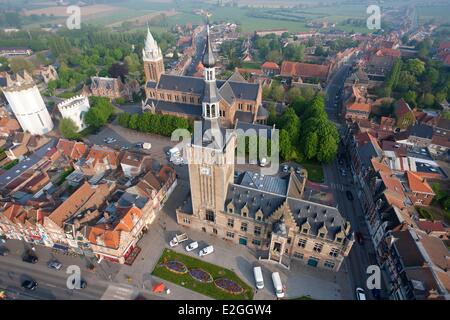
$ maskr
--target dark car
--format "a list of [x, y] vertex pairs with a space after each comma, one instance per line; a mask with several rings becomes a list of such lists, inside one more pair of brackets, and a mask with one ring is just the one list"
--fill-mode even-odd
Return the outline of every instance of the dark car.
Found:
[[356, 239], [358, 243], [358, 244], [363, 245], [364, 243], [364, 237], [362, 233], [358, 232], [356, 232], [355, 235]]
[[58, 260], [54, 259], [55, 260], [50, 260], [47, 265], [48, 267], [48, 268], [52, 269], [59, 270], [61, 269], [62, 265]]
[[37, 257], [33, 255], [28, 254], [26, 255], [21, 259], [25, 262], [31, 263], [34, 264], [38, 262], [38, 258]]
[[0, 256], [7, 256], [9, 253], [9, 249], [5, 247], [0, 247]]
[[22, 282], [22, 286], [24, 289], [31, 290], [35, 290], [38, 285], [38, 283], [36, 281], [32, 280], [26, 280]]
[[349, 191], [346, 191], [346, 195], [349, 201], [353, 201], [354, 199], [353, 195], [352, 195], [351, 191], [347, 190]]
[[[83, 279], [81, 279], [80, 282], [80, 289], [85, 289], [87, 286], [87, 282]], [[72, 282], [73, 285], [75, 285], [75, 278]], [[77, 287], [76, 289], [78, 289]]]

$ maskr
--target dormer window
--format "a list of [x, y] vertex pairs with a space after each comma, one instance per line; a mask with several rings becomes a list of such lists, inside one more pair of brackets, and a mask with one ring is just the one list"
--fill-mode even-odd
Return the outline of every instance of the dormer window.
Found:
[[302, 231], [302, 233], [307, 234], [308, 233], [308, 229], [307, 228], [303, 228]]

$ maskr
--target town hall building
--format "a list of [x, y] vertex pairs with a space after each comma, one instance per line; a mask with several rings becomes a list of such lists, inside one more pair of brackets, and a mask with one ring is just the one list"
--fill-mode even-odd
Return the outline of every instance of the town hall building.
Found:
[[236, 131], [225, 134], [221, 122], [223, 102], [220, 87], [215, 78], [215, 62], [209, 39], [203, 59], [205, 70], [200, 101], [202, 122], [202, 137], [195, 136], [191, 143], [183, 149], [188, 164], [190, 191], [182, 206], [176, 210], [177, 222], [181, 225], [216, 236], [236, 244], [247, 246], [255, 250], [260, 258], [277, 262], [286, 266], [294, 259], [314, 267], [338, 271], [344, 259], [349, 253], [354, 241], [350, 223], [343, 218], [337, 208], [306, 200], [303, 196], [308, 173], [304, 169], [300, 173], [290, 172], [275, 176], [269, 176], [254, 172], [246, 172], [235, 175], [234, 167], [237, 138]]

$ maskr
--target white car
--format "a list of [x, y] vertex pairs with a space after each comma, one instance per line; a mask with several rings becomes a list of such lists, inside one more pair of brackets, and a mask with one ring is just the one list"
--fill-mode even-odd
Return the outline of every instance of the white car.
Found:
[[198, 248], [198, 243], [199, 242], [195, 241], [193, 242], [192, 242], [186, 246], [186, 251], [189, 252], [194, 250]]
[[201, 250], [200, 249], [199, 256], [202, 257], [208, 255], [214, 252], [214, 247], [211, 245], [206, 247]]
[[268, 162], [267, 158], [263, 157], [260, 161], [260, 166], [263, 167], [267, 166], [268, 164]]
[[356, 289], [356, 298], [359, 300], [366, 300], [366, 296], [364, 290], [362, 288], [358, 287]]

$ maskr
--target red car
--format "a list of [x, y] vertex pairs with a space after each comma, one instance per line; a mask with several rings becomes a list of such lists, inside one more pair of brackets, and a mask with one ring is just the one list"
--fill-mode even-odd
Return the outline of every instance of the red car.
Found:
[[365, 244], [364, 243], [364, 237], [362, 233], [358, 232], [356, 232], [355, 235], [357, 242], [361, 245]]

